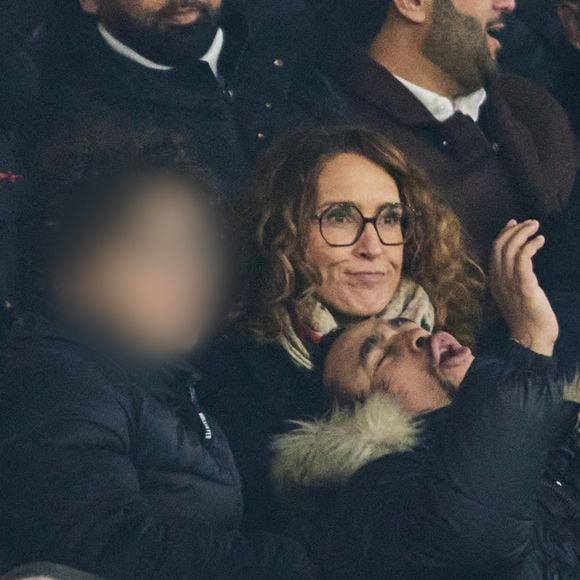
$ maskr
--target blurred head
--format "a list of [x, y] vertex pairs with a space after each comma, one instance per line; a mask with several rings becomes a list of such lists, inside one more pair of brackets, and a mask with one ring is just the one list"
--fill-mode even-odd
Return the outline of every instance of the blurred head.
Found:
[[354, 319], [371, 317], [382, 313], [390, 302], [404, 273], [414, 279], [426, 289], [438, 312], [439, 322], [462, 325], [466, 306], [473, 320], [476, 299], [475, 284], [465, 271], [471, 263], [463, 248], [459, 223], [453, 213], [437, 201], [423, 178], [398, 150], [379, 134], [362, 127], [301, 128], [278, 142], [263, 159], [258, 168], [249, 203], [256, 213], [256, 245], [252, 258], [247, 302], [251, 326], [260, 339], [276, 340], [282, 336], [288, 315], [307, 318], [308, 297], [314, 296], [334, 311]]
[[218, 249], [221, 227], [212, 208], [213, 186], [210, 179], [175, 136], [138, 132], [128, 136], [112, 128], [109, 133], [98, 132], [48, 147], [39, 161], [39, 186], [29, 202], [24, 229], [23, 288], [30, 307], [62, 312], [66, 318], [104, 333], [132, 349], [154, 357], [171, 357], [190, 350], [206, 330], [218, 305], [223, 283], [222, 257]]
[[580, 0], [557, 0], [558, 14], [563, 27], [566, 38], [573, 47], [580, 51]]
[[201, 58], [209, 49], [217, 32], [222, 0], [80, 0], [81, 6], [84, 12], [95, 16], [116, 38], [142, 55], [158, 63], [170, 66], [183, 65]]
[[370, 320], [356, 325], [340, 334], [333, 343], [325, 360], [323, 375], [324, 386], [331, 399], [342, 401], [365, 401], [372, 393], [383, 392], [392, 395], [404, 410], [414, 415], [421, 415], [447, 406], [452, 400], [474, 359], [469, 348], [464, 347], [450, 334], [441, 332], [431, 335], [414, 323], [404, 319], [390, 320]]

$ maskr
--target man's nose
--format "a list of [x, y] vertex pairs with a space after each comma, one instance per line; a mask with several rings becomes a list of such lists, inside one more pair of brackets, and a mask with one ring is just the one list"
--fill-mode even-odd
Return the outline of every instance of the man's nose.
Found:
[[357, 255], [366, 259], [374, 260], [382, 254], [384, 248], [381, 242], [375, 227], [371, 224], [367, 223], [355, 247], [355, 251]]
[[432, 335], [421, 327], [417, 327], [407, 331], [405, 334], [405, 342], [408, 349], [413, 352], [422, 352], [426, 351], [429, 347], [429, 340]]
[[515, 11], [516, 7], [516, 0], [495, 0], [494, 4], [494, 8], [499, 11], [505, 13], [511, 13]]

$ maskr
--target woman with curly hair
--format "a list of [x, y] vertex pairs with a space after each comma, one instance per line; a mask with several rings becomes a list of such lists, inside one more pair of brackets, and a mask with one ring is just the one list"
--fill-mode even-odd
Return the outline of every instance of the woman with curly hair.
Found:
[[246, 206], [252, 214], [253, 244], [248, 265], [248, 285], [233, 337], [210, 350], [204, 364], [207, 376], [211, 376], [211, 388], [203, 392], [207, 406], [218, 416], [229, 437], [243, 477], [251, 527], [281, 523], [285, 516], [276, 506], [269, 484], [270, 443], [272, 437], [289, 429], [288, 422], [318, 413], [324, 406], [319, 388], [312, 376], [312, 358], [323, 335], [368, 318], [409, 319], [431, 332], [434, 328], [448, 330], [471, 345], [483, 287], [483, 274], [464, 248], [460, 224], [452, 212], [436, 200], [430, 186], [397, 149], [378, 133], [356, 127], [300, 128], [283, 139], [260, 161]]

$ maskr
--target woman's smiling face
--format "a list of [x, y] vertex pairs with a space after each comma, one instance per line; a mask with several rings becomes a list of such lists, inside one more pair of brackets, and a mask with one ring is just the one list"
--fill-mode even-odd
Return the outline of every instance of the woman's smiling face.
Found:
[[[381, 313], [392, 299], [400, 282], [403, 265], [403, 245], [385, 246], [380, 240], [376, 230], [371, 224], [367, 224], [360, 238], [354, 245], [346, 247], [331, 247], [322, 236], [318, 220], [312, 219], [306, 257], [309, 264], [321, 273], [322, 282], [316, 289], [318, 298], [337, 311], [354, 317], [368, 317]], [[366, 219], [373, 217], [389, 204], [401, 203], [399, 190], [395, 181], [384, 169], [358, 154], [343, 153], [324, 163], [318, 182], [316, 209], [317, 217], [326, 209], [336, 204], [347, 204], [356, 207]]]

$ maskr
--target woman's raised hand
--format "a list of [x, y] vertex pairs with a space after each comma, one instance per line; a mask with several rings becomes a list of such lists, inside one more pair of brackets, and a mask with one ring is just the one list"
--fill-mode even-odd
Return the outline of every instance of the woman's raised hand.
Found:
[[539, 354], [551, 357], [559, 332], [558, 320], [545, 293], [539, 284], [533, 268], [533, 258], [545, 243], [545, 238], [537, 233], [540, 226], [538, 221], [532, 220], [520, 223], [510, 220], [495, 241], [492, 254], [489, 275], [491, 292], [510, 330], [512, 338], [523, 346]]

